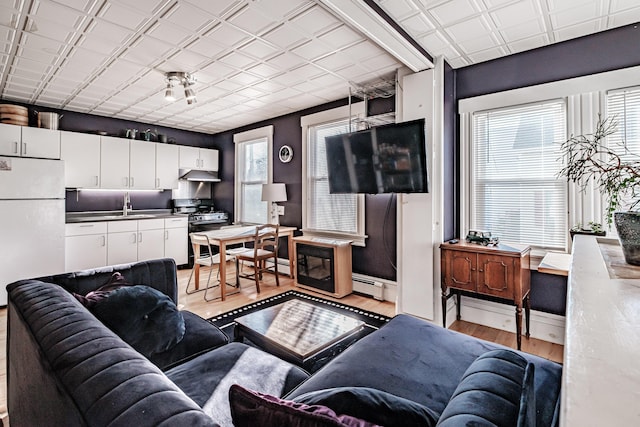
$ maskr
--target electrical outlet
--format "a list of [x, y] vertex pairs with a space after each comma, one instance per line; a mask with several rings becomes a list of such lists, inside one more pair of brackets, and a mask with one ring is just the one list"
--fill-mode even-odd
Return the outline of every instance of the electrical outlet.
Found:
[[278, 215], [284, 215], [285, 210], [284, 207], [279, 205], [277, 209]]

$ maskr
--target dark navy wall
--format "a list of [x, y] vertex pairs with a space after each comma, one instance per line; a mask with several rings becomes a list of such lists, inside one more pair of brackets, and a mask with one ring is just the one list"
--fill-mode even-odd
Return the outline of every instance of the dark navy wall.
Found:
[[[234, 210], [234, 185], [235, 173], [234, 162], [235, 150], [233, 140], [233, 134], [269, 125], [274, 126], [273, 154], [273, 181], [285, 183], [287, 188], [288, 201], [279, 203], [285, 207], [285, 215], [280, 217], [280, 224], [302, 228], [302, 135], [300, 117], [318, 112], [347, 105], [348, 98], [316, 107], [218, 134], [213, 136], [213, 147], [221, 151], [223, 158], [220, 173], [222, 182], [214, 185], [213, 194], [216, 206], [233, 214]], [[365, 248], [353, 246], [353, 271], [391, 280], [396, 280], [395, 264], [396, 254], [396, 206], [394, 197], [387, 195], [378, 195], [374, 196], [366, 196], [366, 232], [368, 236]], [[288, 163], [281, 163], [276, 155], [281, 145], [288, 145], [292, 147], [294, 154], [292, 161]], [[380, 105], [370, 105], [370, 111], [388, 110], [393, 99], [380, 101]]]
[[555, 81], [640, 65], [640, 31], [639, 24], [632, 24], [587, 36], [520, 53], [455, 70], [457, 99], [461, 99], [491, 93]]

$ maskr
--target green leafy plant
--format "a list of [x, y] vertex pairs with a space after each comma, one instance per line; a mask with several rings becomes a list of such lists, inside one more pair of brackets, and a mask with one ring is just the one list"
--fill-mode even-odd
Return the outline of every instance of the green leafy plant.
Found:
[[561, 152], [567, 164], [558, 172], [558, 176], [564, 176], [570, 181], [579, 184], [583, 192], [592, 180], [596, 183], [601, 193], [605, 195], [607, 205], [605, 209], [607, 224], [611, 225], [614, 212], [619, 208], [621, 201], [630, 198], [631, 202], [628, 210], [633, 210], [640, 202], [640, 156], [630, 151], [624, 141], [610, 146], [606, 144], [606, 138], [616, 132], [617, 122], [614, 117], [604, 119], [599, 115], [594, 133], [590, 134], [570, 137], [561, 147]]

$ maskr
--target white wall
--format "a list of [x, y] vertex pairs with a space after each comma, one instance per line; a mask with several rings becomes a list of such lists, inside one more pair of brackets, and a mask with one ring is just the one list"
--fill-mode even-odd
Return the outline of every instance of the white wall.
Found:
[[429, 178], [429, 194], [398, 194], [397, 210], [398, 294], [397, 311], [440, 323], [441, 319], [439, 299], [440, 277], [439, 245], [442, 241], [442, 155], [443, 61], [437, 58], [435, 69], [399, 76], [398, 104], [397, 113], [398, 121], [408, 121], [425, 117], [427, 132], [427, 158]]

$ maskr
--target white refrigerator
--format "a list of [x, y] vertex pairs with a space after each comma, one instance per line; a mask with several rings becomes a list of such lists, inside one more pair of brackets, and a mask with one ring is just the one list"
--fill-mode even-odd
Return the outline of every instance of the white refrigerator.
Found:
[[12, 157], [0, 157], [0, 306], [7, 306], [7, 297], [6, 286], [17, 280], [64, 272], [65, 262], [64, 256], [65, 213], [64, 162], [59, 160], [36, 159]]

